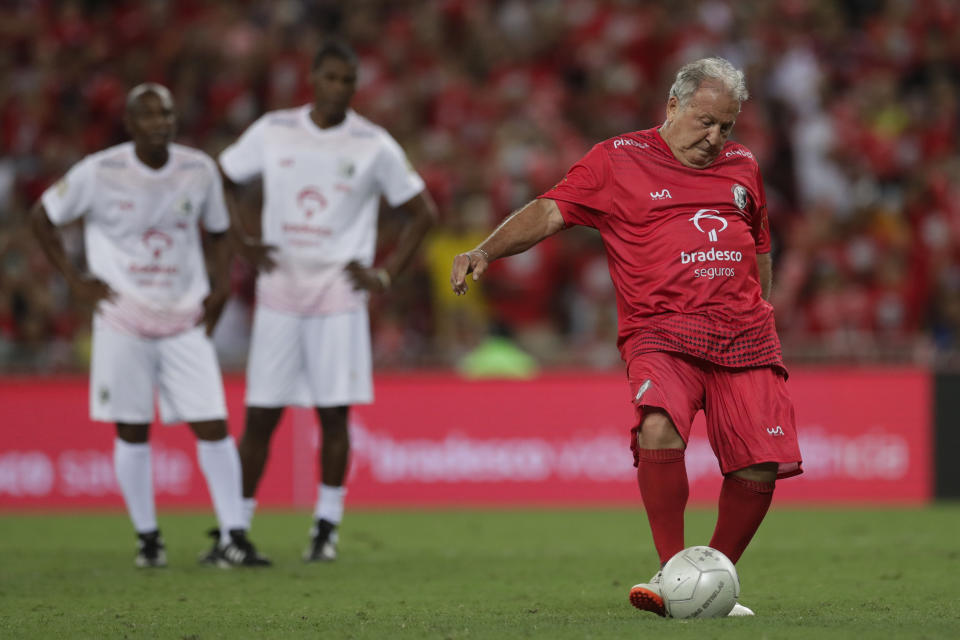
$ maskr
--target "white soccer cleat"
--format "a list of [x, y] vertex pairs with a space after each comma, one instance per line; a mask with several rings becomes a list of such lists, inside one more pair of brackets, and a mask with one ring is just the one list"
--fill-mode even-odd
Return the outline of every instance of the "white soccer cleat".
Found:
[[752, 616], [756, 614], [749, 608], [738, 603], [735, 603], [733, 608], [727, 615], [727, 617]]
[[661, 592], [660, 585], [663, 573], [659, 571], [650, 579], [649, 583], [643, 583], [635, 585], [631, 588], [629, 598], [632, 605], [640, 610], [652, 612], [662, 617], [666, 617], [666, 612]]

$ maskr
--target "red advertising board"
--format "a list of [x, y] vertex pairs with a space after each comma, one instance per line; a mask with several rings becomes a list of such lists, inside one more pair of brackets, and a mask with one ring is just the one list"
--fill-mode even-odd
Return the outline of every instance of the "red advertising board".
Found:
[[[376, 382], [376, 403], [354, 409], [351, 420], [352, 452], [348, 502], [350, 506], [579, 505], [639, 504], [628, 439], [633, 413], [624, 376], [613, 374], [549, 374], [530, 381], [467, 381], [445, 374], [380, 375]], [[805, 474], [779, 483], [776, 501], [901, 503], [924, 502], [931, 496], [932, 472], [931, 378], [927, 371], [911, 369], [834, 369], [794, 369], [789, 384], [797, 409]], [[86, 379], [0, 378], [0, 507], [49, 507], [122, 506], [112, 467], [112, 427], [88, 421]], [[289, 409], [275, 437], [273, 452], [258, 498], [263, 505], [306, 505], [315, 499], [318, 432], [312, 411]], [[209, 502], [197, 463], [193, 437], [185, 427], [152, 427], [154, 484], [160, 506], [203, 506]], [[701, 415], [696, 422], [686, 458], [693, 502], [714, 501], [719, 490], [719, 468], [707, 443]], [[242, 433], [243, 379], [226, 379], [231, 430], [237, 438]]]

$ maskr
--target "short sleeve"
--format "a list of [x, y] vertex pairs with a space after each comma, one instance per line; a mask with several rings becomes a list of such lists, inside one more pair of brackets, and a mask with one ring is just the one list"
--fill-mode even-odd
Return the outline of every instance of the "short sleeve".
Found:
[[41, 197], [41, 201], [49, 218], [54, 225], [64, 225], [79, 218], [89, 211], [93, 204], [95, 189], [95, 162], [88, 156], [72, 167], [65, 176], [45, 191]]
[[752, 232], [755, 242], [757, 254], [769, 253], [771, 249], [771, 244], [769, 227], [767, 203], [761, 174], [758, 166], [756, 173], [756, 191], [758, 197], [753, 215], [752, 226]]
[[263, 173], [264, 166], [265, 144], [267, 122], [266, 117], [262, 117], [255, 122], [232, 144], [225, 149], [219, 156], [219, 163], [225, 175], [236, 183], [242, 183], [249, 182]]
[[538, 197], [556, 200], [566, 224], [597, 227], [597, 217], [603, 215], [610, 210], [609, 181], [609, 163], [607, 153], [602, 143], [596, 145], [568, 171], [564, 178], [553, 187]]
[[413, 168], [399, 144], [389, 134], [383, 133], [383, 144], [377, 162], [375, 175], [379, 186], [386, 199], [391, 206], [398, 206], [408, 201], [421, 192], [425, 187], [423, 180]]
[[221, 233], [227, 230], [230, 225], [229, 213], [226, 207], [221, 177], [211, 161], [210, 171], [211, 177], [209, 181], [202, 217], [203, 228], [212, 233]]

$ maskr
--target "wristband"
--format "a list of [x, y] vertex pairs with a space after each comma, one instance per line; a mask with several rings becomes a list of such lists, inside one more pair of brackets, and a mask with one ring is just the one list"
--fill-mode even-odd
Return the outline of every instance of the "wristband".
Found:
[[391, 277], [388, 271], [384, 268], [380, 268], [375, 270], [375, 274], [383, 290], [385, 290], [389, 288], [391, 284]]
[[478, 247], [474, 251], [481, 253], [486, 261], [490, 264], [491, 260], [489, 254], [483, 249]]

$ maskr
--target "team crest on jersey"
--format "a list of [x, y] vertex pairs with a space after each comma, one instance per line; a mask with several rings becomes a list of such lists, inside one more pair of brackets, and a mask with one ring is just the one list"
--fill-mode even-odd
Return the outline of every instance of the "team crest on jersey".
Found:
[[735, 184], [732, 188], [733, 198], [734, 204], [741, 210], [745, 210], [747, 202], [747, 190], [741, 184]]
[[185, 216], [190, 215], [193, 211], [193, 205], [190, 199], [185, 197], [178, 204], [176, 210], [181, 214]]
[[355, 172], [355, 165], [352, 160], [348, 159], [341, 159], [339, 163], [338, 169], [338, 173], [341, 178], [347, 179], [352, 178]]

